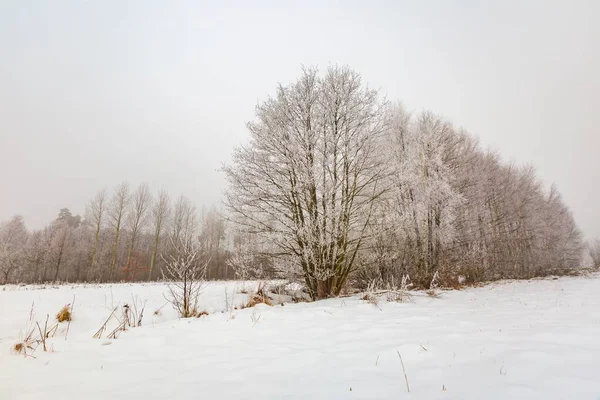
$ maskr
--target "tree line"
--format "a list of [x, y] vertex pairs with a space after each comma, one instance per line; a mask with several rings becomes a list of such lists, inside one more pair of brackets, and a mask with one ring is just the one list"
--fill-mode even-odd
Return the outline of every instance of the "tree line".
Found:
[[396, 285], [409, 279], [417, 287], [428, 287], [435, 278], [445, 285], [509, 278], [527, 278], [552, 274], [563, 274], [581, 266], [583, 253], [587, 248], [596, 267], [600, 267], [600, 241], [586, 247], [572, 215], [555, 186], [545, 188], [532, 167], [506, 163], [493, 151], [483, 150], [475, 137], [429, 110], [411, 114], [399, 103], [390, 102], [362, 82], [361, 76], [350, 68], [335, 66], [320, 74], [316, 68], [306, 68], [295, 83], [277, 86], [276, 94], [257, 105], [255, 119], [247, 124], [251, 140], [234, 150], [232, 162], [222, 168], [228, 184], [224, 214], [214, 208], [200, 211], [183, 195], [173, 201], [165, 191], [153, 195], [144, 183], [133, 189], [125, 182], [110, 192], [101, 189], [88, 203], [83, 218], [64, 210], [44, 229], [28, 231], [20, 216], [0, 224], [0, 271], [4, 282], [157, 280], [164, 276], [166, 259], [177, 259], [176, 250], [181, 238], [194, 238], [194, 245], [203, 256], [207, 279], [278, 277], [300, 279], [313, 299], [339, 294], [349, 282], [358, 287]]
[[276, 95], [257, 105], [255, 121], [249, 122], [250, 142], [235, 149], [232, 163], [224, 169], [228, 185], [226, 204], [231, 216], [244, 231], [256, 236], [262, 252], [276, 259], [278, 265], [301, 277], [314, 299], [339, 294], [349, 280], [360, 287], [368, 284], [393, 285], [408, 277], [416, 287], [427, 287], [435, 278], [448, 285], [504, 278], [521, 278], [564, 273], [580, 266], [584, 243], [571, 213], [555, 187], [546, 190], [532, 167], [503, 163], [497, 153], [483, 150], [475, 137], [432, 112], [409, 113], [399, 104], [389, 102], [363, 83], [359, 74], [346, 67], [333, 66], [321, 75], [316, 68], [307, 68], [296, 82], [286, 86], [278, 85]]
[[58, 217], [44, 228], [30, 231], [26, 228], [23, 218], [17, 215], [10, 220], [0, 223], [0, 270], [2, 282], [45, 282], [58, 281], [81, 282], [102, 282], [155, 280], [163, 278], [164, 259], [175, 249], [180, 237], [195, 236], [201, 241], [207, 264], [206, 274], [208, 279], [230, 279], [234, 277], [234, 272], [227, 262], [229, 255], [224, 219], [216, 208], [198, 210], [190, 200], [182, 195], [173, 201], [165, 190], [153, 195], [145, 183], [133, 189], [128, 183], [122, 183], [111, 191], [102, 188], [86, 205], [84, 216], [74, 215], [66, 208], [60, 210]]

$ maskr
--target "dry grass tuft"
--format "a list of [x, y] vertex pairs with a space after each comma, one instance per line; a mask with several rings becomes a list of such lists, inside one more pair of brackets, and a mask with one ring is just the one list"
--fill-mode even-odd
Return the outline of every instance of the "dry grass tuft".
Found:
[[209, 314], [208, 312], [204, 310], [205, 311], [197, 312], [197, 313], [196, 317], [199, 318], [203, 316], [208, 316]]
[[272, 307], [272, 303], [270, 299], [266, 295], [257, 293], [258, 294], [251, 295], [247, 303], [241, 307], [242, 309], [249, 308], [256, 306], [258, 304], [265, 304]]
[[62, 308], [56, 316], [56, 318], [59, 322], [70, 321], [72, 320], [72, 316], [69, 303]]
[[25, 357], [29, 356], [34, 357], [30, 354], [34, 352], [37, 346], [38, 340], [34, 338], [35, 327], [30, 329], [29, 328], [26, 336], [21, 342], [15, 343], [13, 347], [13, 351], [17, 354], [24, 355]]
[[25, 352], [26, 346], [24, 343], [20, 342], [14, 345], [13, 350], [18, 354], [22, 354]]

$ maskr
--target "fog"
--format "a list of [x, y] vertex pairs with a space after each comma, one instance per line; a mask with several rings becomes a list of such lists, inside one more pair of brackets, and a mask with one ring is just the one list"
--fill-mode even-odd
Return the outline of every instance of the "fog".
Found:
[[411, 110], [431, 109], [479, 138], [483, 146], [497, 150], [505, 160], [535, 165], [546, 186], [556, 183], [586, 237], [600, 237], [600, 162], [596, 156], [600, 148], [600, 115], [597, 110], [600, 87], [600, 28], [592, 21], [600, 12], [600, 2], [504, 1], [492, 5], [473, 1], [407, 2], [400, 1], [378, 2], [233, 2], [161, 1], [45, 2], [0, 2], [0, 221], [21, 213], [30, 228], [38, 228], [57, 216], [59, 208], [68, 207], [74, 213], [83, 213], [86, 202], [102, 187], [112, 188], [122, 181], [147, 182], [153, 191], [166, 188], [172, 195], [185, 194], [200, 206], [219, 204], [225, 181], [219, 167], [229, 160], [233, 147], [247, 140], [246, 122], [253, 118], [255, 104], [273, 94], [278, 82], [287, 83], [299, 75], [302, 65], [346, 64], [363, 75], [363, 80]]

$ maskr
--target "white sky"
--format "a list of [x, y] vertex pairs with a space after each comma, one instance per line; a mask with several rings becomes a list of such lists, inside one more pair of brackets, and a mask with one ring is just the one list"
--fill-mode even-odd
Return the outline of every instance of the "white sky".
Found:
[[410, 110], [431, 109], [478, 136], [483, 144], [499, 151], [506, 160], [534, 164], [546, 184], [556, 183], [587, 237], [600, 237], [600, 114], [598, 110], [600, 91], [600, 1], [415, 1], [275, 1], [271, 2], [129, 1], [0, 1], [0, 220], [20, 212], [30, 227], [41, 227], [65, 207], [82, 214], [86, 202], [100, 188], [126, 180], [134, 184], [147, 181], [154, 191], [164, 187], [174, 196], [184, 193], [199, 205], [219, 204], [225, 180], [218, 170], [229, 158], [233, 147], [246, 139], [245, 122], [252, 119], [254, 106], [273, 92], [277, 82], [288, 83], [299, 75], [301, 65], [348, 64], [391, 100], [401, 100]]

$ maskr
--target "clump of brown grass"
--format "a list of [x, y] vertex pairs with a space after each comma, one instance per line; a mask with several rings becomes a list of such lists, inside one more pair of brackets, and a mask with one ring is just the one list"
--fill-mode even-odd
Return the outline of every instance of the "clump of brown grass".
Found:
[[249, 308], [256, 306], [258, 304], [265, 304], [272, 307], [272, 303], [269, 297], [261, 293], [257, 293], [252, 295], [251, 295], [247, 303], [241, 306], [242, 309]]
[[13, 351], [17, 354], [22, 355], [26, 357], [33, 357], [31, 353], [35, 351], [38, 341], [34, 337], [35, 331], [35, 327], [32, 326], [27, 332], [27, 334], [25, 338], [17, 343], [15, 343], [13, 347]]
[[69, 321], [69, 323], [72, 319], [71, 308], [70, 304], [66, 304], [68, 305], [63, 306], [56, 316], [56, 318], [60, 324], [60, 322]]
[[196, 312], [196, 317], [199, 318], [206, 315], [206, 316], [210, 314], [207, 311], [203, 310], [204, 311]]
[[39, 342], [34, 336], [36, 327], [33, 321], [34, 311], [34, 302], [32, 304], [29, 316], [29, 321], [26, 330], [26, 334], [24, 338], [18, 342], [14, 344], [12, 349], [14, 353], [22, 355], [25, 357], [31, 357], [35, 358], [32, 354], [36, 349]]
[[14, 344], [13, 350], [18, 354], [22, 354], [25, 350], [25, 344], [21, 342]]

